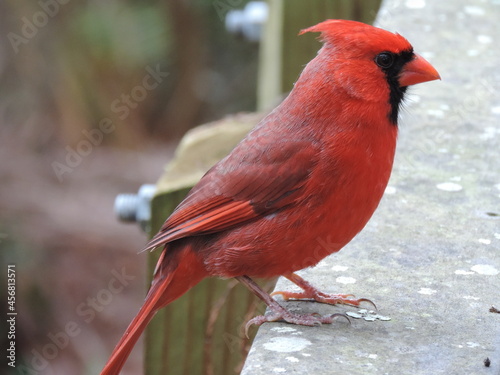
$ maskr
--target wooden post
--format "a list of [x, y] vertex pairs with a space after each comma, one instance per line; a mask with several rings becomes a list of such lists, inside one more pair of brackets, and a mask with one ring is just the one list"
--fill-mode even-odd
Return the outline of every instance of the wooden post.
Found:
[[[211, 278], [202, 282], [172, 304], [159, 311], [146, 330], [145, 345], [145, 371], [146, 375], [175, 374], [235, 374], [239, 372], [247, 353], [250, 343], [241, 330], [244, 322], [257, 313], [258, 300], [244, 287], [235, 281]], [[192, 130], [186, 135], [178, 148], [175, 158], [169, 165], [157, 185], [157, 191], [152, 203], [152, 221], [150, 237], [156, 233], [167, 218], [192, 187], [213, 164], [225, 156], [250, 129], [261, 119], [260, 114], [234, 116], [215, 123], [202, 126]], [[158, 249], [149, 256], [148, 274], [152, 274], [161, 251]], [[260, 313], [264, 312], [262, 307]]]

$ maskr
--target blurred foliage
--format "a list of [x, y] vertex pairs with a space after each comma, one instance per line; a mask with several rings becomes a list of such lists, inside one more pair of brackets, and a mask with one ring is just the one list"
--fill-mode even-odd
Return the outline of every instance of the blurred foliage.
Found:
[[[258, 46], [227, 33], [221, 13], [211, 1], [131, 1], [116, 0], [75, 2], [51, 0], [36, 2], [25, 0], [9, 0], [0, 5], [0, 16], [4, 21], [0, 27], [3, 34], [9, 36], [0, 43], [0, 82], [2, 87], [1, 126], [27, 132], [29, 141], [36, 150], [76, 144], [82, 137], [82, 130], [96, 128], [102, 119], [110, 117], [117, 129], [103, 139], [106, 144], [120, 147], [139, 148], [151, 140], [167, 141], [182, 134], [191, 127], [220, 117], [229, 112], [254, 110]], [[143, 90], [143, 79], [152, 71], [162, 71], [165, 77], [154, 89]], [[129, 108], [128, 112], [116, 110], [124, 104]], [[238, 1], [238, 7], [242, 7], [248, 1]]]
[[82, 40], [85, 45], [91, 46], [89, 53], [93, 60], [111, 63], [126, 70], [132, 69], [149, 61], [158, 61], [164, 55], [164, 51], [171, 48], [169, 39], [163, 18], [156, 7], [146, 4], [134, 4], [127, 6], [123, 3], [116, 4], [105, 2], [96, 7], [89, 7], [75, 17], [75, 21], [70, 26], [70, 32]]

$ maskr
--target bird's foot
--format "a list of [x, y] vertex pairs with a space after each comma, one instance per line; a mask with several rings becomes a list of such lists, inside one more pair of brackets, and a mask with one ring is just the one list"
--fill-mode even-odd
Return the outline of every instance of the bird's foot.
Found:
[[251, 325], [260, 325], [266, 322], [284, 321], [291, 324], [310, 326], [325, 324], [330, 324], [338, 317], [344, 317], [350, 324], [350, 320], [347, 315], [339, 313], [324, 316], [317, 313], [301, 314], [296, 314], [292, 313], [283, 307], [268, 294], [264, 291], [252, 280], [246, 276], [239, 276], [237, 279], [263, 300], [268, 306], [271, 311], [270, 314], [258, 316], [248, 321], [245, 327], [245, 333], [248, 338], [248, 330]]
[[347, 305], [352, 306], [359, 306], [363, 302], [369, 303], [371, 305], [376, 309], [376, 305], [370, 300], [365, 298], [361, 298], [355, 299], [353, 294], [328, 294], [318, 291], [310, 292], [312, 291], [296, 292], [276, 291], [272, 293], [271, 292], [271, 296], [277, 295], [281, 295], [283, 299], [287, 301], [290, 300], [315, 301], [316, 302], [334, 305], [339, 304]]
[[318, 326], [324, 324], [331, 324], [336, 318], [341, 317], [346, 319], [350, 324], [350, 320], [347, 315], [339, 313], [328, 315], [321, 315], [317, 313], [299, 314], [294, 314], [280, 306], [282, 309], [276, 309], [270, 306], [270, 308], [274, 311], [269, 314], [257, 316], [248, 321], [245, 326], [245, 333], [248, 338], [248, 329], [253, 325], [259, 326], [266, 322], [272, 322], [283, 321], [291, 324], [309, 326]]
[[303, 289], [303, 292], [296, 292], [276, 291], [271, 294], [271, 296], [280, 295], [287, 301], [291, 299], [293, 300], [316, 301], [316, 302], [335, 305], [336, 304], [340, 304], [359, 307], [362, 302], [365, 302], [373, 306], [376, 310], [377, 308], [374, 302], [365, 298], [355, 299], [353, 294], [328, 294], [320, 291], [305, 280], [296, 274], [292, 273], [293, 274], [285, 275], [288, 279]]

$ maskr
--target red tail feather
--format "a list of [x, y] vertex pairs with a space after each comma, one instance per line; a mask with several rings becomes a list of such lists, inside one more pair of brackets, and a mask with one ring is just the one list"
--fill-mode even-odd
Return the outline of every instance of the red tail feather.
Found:
[[173, 273], [160, 282], [154, 285], [149, 292], [145, 302], [139, 312], [130, 324], [122, 337], [116, 346], [110, 358], [101, 373], [101, 375], [117, 375], [120, 371], [142, 333], [158, 309], [158, 301], [165, 292], [172, 279]]
[[116, 346], [107, 363], [103, 369], [100, 375], [118, 375], [129, 355], [142, 333], [157, 311], [171, 302], [178, 298], [200, 281], [207, 276], [205, 269], [201, 267], [195, 253], [188, 246], [178, 252], [167, 246], [164, 250], [159, 260], [153, 281], [144, 303], [140, 310], [128, 327], [126, 331]]

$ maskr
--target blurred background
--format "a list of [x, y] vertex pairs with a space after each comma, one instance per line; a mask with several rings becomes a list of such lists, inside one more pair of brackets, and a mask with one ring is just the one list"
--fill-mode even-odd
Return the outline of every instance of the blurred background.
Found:
[[[17, 282], [16, 369], [7, 368], [13, 374], [93, 374], [97, 373], [143, 300], [146, 287], [146, 256], [136, 253], [146, 242], [146, 235], [136, 226], [119, 224], [113, 212], [114, 197], [119, 193], [136, 191], [140, 185], [157, 181], [182, 135], [194, 126], [221, 118], [227, 114], [256, 110], [260, 42], [227, 31], [224, 21], [229, 11], [245, 8], [246, 0], [105, 0], [70, 1], [66, 0], [5, 0], [0, 3], [0, 156], [0, 241], [3, 278], [8, 264], [16, 264]], [[311, 16], [318, 21], [334, 17], [337, 11], [348, 12], [350, 18], [368, 21], [374, 18], [379, 1], [324, 1], [330, 7]], [[308, 51], [283, 50], [285, 66], [289, 55], [300, 54], [303, 63], [293, 62], [293, 69], [286, 73], [291, 77], [281, 91], [289, 89], [303, 65], [320, 46], [311, 35]], [[141, 373], [141, 348], [134, 351], [127, 368], [132, 373]], [[299, 29], [313, 24], [310, 16], [286, 35], [295, 40]], [[0, 341], [7, 347], [7, 335], [2, 333]], [[6, 288], [2, 288], [0, 295], [6, 301]]]

